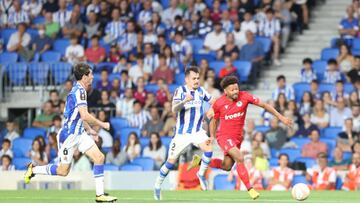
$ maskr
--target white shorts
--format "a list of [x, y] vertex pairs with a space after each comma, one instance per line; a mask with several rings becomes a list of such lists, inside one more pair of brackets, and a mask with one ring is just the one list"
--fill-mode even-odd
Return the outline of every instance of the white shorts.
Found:
[[176, 134], [173, 138], [169, 146], [168, 157], [168, 159], [177, 159], [190, 144], [195, 145], [193, 146], [199, 147], [199, 144], [206, 142], [209, 138], [205, 130], [201, 130], [193, 134]]
[[84, 131], [85, 132], [80, 135], [75, 135], [73, 134], [69, 135], [63, 143], [59, 143], [59, 133], [57, 137], [58, 143], [58, 159], [59, 163], [66, 164], [71, 164], [73, 157], [74, 152], [77, 148], [81, 153], [83, 153], [90, 149], [95, 143], [91, 136], [89, 135]]

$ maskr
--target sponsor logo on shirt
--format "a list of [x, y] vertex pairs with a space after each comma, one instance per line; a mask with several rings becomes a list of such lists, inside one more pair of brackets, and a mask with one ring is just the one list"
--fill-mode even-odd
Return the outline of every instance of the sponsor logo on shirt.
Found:
[[225, 120], [231, 120], [236, 118], [241, 117], [244, 115], [244, 112], [239, 113], [241, 112], [239, 112], [231, 115], [225, 115]]

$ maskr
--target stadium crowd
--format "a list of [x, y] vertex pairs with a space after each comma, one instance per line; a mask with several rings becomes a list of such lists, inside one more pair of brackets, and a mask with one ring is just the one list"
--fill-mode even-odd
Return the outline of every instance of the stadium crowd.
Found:
[[[82, 1], [50, 0], [44, 1], [30, 0], [26, 1], [4, 0], [0, 6], [0, 29], [17, 28], [2, 48], [8, 52], [15, 52], [26, 61], [34, 60], [35, 55], [52, 51], [53, 41], [67, 38], [70, 42], [60, 59], [69, 63], [88, 62], [95, 66], [104, 62], [111, 62], [114, 66], [105, 66], [100, 70], [96, 70], [98, 77], [88, 95], [88, 106], [95, 116], [103, 121], [109, 121], [113, 118], [122, 118], [133, 131], [127, 132], [129, 136], [120, 134], [115, 125], [109, 130], [94, 128], [98, 133], [97, 144], [106, 154], [106, 164], [122, 166], [140, 157], [151, 157], [154, 161], [157, 170], [165, 160], [168, 147], [164, 138], [172, 136], [176, 122], [176, 116], [171, 110], [172, 87], [182, 83], [178, 78], [186, 66], [196, 64], [200, 69], [200, 82], [213, 97], [221, 96], [219, 82], [225, 75], [240, 75], [233, 62], [240, 60], [251, 62], [252, 66], [248, 81], [253, 85], [266, 63], [271, 62], [277, 66], [281, 65], [280, 56], [294, 32], [302, 33], [303, 29], [308, 29], [309, 13], [315, 1], [287, 0], [227, 0], [204, 1], [200, 0], [92, 0]], [[299, 97], [283, 75], [278, 76], [276, 81], [278, 88], [273, 91], [272, 97], [269, 101], [278, 111], [295, 120], [295, 126], [288, 130], [267, 112], [262, 113], [262, 126], [256, 126], [254, 120], [248, 120], [244, 132], [244, 140], [241, 147], [253, 186], [258, 189], [284, 190], [290, 188], [294, 175], [294, 170], [303, 170], [307, 180], [314, 189], [336, 189], [337, 171], [349, 169], [342, 188], [350, 190], [360, 189], [360, 141], [359, 137], [360, 129], [360, 57], [351, 54], [350, 41], [358, 35], [359, 3], [355, 1], [347, 10], [347, 17], [342, 20], [339, 26], [340, 39], [336, 45], [340, 50], [338, 57], [328, 59], [326, 71], [319, 75], [313, 69], [313, 60], [309, 58], [304, 59], [300, 82], [308, 83], [310, 88]], [[56, 134], [60, 128], [66, 97], [73, 85], [72, 80], [67, 80], [60, 89], [49, 91], [49, 100], [44, 103], [41, 111], [32, 122], [33, 127], [46, 129], [45, 136], [39, 135], [32, 140], [31, 149], [24, 155], [40, 166], [56, 160], [57, 152]], [[8, 119], [0, 153], [1, 161], [0, 170], [16, 170], [11, 160], [20, 154], [12, 150], [12, 143], [20, 137], [17, 120]], [[73, 171], [91, 171], [91, 161], [78, 151], [74, 156]], [[225, 63], [219, 72], [210, 67], [208, 56]], [[341, 131], [331, 138], [323, 138], [328, 127], [342, 127]], [[256, 36], [264, 36], [272, 42], [271, 50], [267, 53], [264, 45]], [[195, 51], [191, 42], [192, 38], [204, 38], [203, 46]], [[333, 83], [336, 91], [319, 91], [321, 83]], [[234, 173], [229, 173], [229, 182], [237, 180], [237, 189], [244, 188]], [[184, 155], [182, 162], [189, 161], [196, 148], [191, 148]], [[349, 82], [354, 85], [353, 92], [345, 92], [345, 86]], [[270, 178], [264, 183], [262, 174], [271, 169]], [[150, 83], [158, 87], [153, 91], [145, 90]], [[30, 29], [38, 29], [35, 34], [26, 31]], [[148, 138], [146, 144], [140, 141]], [[204, 122], [205, 130], [208, 123]]]

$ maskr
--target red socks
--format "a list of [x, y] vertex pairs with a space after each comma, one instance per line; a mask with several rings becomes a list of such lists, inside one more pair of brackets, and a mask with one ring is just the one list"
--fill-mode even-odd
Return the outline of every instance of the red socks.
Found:
[[223, 169], [222, 168], [222, 161], [224, 160], [220, 159], [211, 159], [210, 165], [209, 166], [213, 168]]
[[248, 190], [252, 188], [252, 186], [250, 185], [248, 172], [243, 163], [237, 163], [236, 168], [238, 174], [242, 182], [243, 182], [247, 189]]

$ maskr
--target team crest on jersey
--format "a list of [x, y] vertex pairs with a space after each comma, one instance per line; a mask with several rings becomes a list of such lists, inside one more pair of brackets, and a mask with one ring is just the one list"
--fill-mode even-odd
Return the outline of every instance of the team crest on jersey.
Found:
[[225, 105], [225, 109], [228, 109], [228, 105]]
[[241, 107], [242, 106], [242, 102], [240, 101], [239, 100], [236, 104], [236, 106]]
[[81, 89], [80, 90], [80, 99], [82, 100], [86, 100], [85, 91]]

